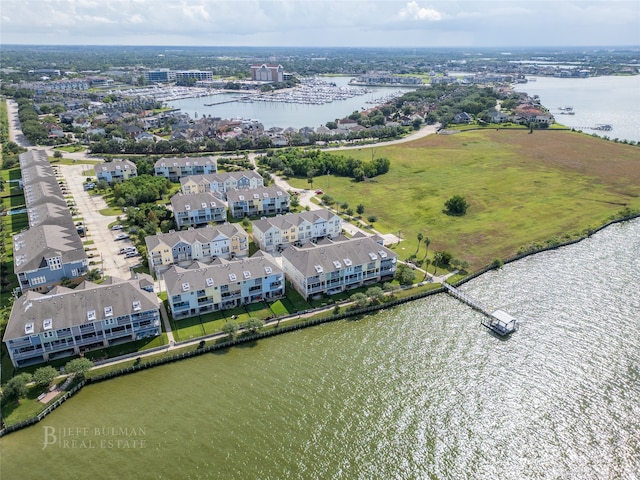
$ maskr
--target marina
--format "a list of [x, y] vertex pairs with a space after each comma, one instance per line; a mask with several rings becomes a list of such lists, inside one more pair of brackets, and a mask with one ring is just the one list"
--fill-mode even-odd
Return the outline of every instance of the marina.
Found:
[[502, 310], [491, 310], [476, 300], [447, 283], [443, 281], [442, 285], [451, 296], [470, 306], [476, 310], [484, 314], [481, 324], [501, 336], [507, 335], [515, 331], [516, 327], [516, 319]]

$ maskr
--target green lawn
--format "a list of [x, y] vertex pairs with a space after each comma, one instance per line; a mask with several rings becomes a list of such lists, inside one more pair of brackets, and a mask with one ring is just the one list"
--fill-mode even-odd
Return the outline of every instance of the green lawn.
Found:
[[[544, 244], [547, 240], [574, 238], [583, 234], [586, 229], [602, 225], [627, 206], [640, 211], [640, 151], [638, 147], [616, 143], [574, 132], [536, 130], [530, 135], [527, 130], [472, 130], [453, 135], [432, 135], [419, 140], [385, 147], [378, 145], [372, 153], [377, 157], [387, 157], [392, 161], [389, 173], [364, 182], [355, 182], [348, 178], [331, 176], [329, 188], [323, 176], [313, 182], [340, 203], [347, 201], [352, 208], [361, 203], [365, 206], [364, 219], [373, 214], [378, 217], [374, 228], [384, 233], [399, 233], [404, 240], [396, 250], [401, 259], [409, 258], [417, 249], [417, 234], [421, 233], [431, 239], [430, 258], [436, 250], [447, 250], [459, 259], [468, 261], [472, 271], [488, 264], [496, 258], [505, 258], [536, 241]], [[465, 216], [455, 217], [443, 214], [444, 202], [459, 193], [471, 204]], [[365, 160], [371, 160], [372, 148], [362, 148], [340, 153]], [[291, 179], [293, 187], [308, 188], [307, 179]], [[418, 255], [424, 255], [424, 243]]]

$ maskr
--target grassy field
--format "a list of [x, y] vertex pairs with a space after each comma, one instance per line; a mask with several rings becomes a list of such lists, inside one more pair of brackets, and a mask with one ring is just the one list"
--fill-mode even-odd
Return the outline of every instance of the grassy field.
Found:
[[[343, 153], [357, 158], [386, 157], [391, 160], [391, 169], [387, 174], [359, 183], [340, 177], [316, 177], [314, 185], [341, 203], [347, 201], [352, 209], [361, 202], [365, 207], [364, 220], [370, 215], [378, 216], [374, 227], [382, 232], [399, 233], [405, 241], [395, 248], [401, 259], [410, 257], [417, 249], [417, 234], [421, 233], [432, 240], [428, 251], [447, 250], [459, 259], [468, 261], [473, 271], [499, 258], [505, 258], [534, 243], [544, 244], [548, 241], [562, 241], [582, 235], [585, 231], [602, 225], [626, 207], [640, 210], [640, 149], [574, 132], [536, 130], [530, 135], [527, 130], [477, 130], [453, 135], [432, 135], [413, 142], [353, 150]], [[464, 196], [470, 205], [466, 216], [456, 217], [443, 214], [444, 201], [456, 194]], [[308, 188], [307, 179], [291, 179], [294, 187]]]

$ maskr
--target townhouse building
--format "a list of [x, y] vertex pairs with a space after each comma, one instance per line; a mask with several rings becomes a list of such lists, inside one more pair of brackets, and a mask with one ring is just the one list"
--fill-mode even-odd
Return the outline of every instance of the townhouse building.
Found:
[[264, 181], [262, 176], [256, 172], [251, 170], [242, 171], [218, 173], [205, 175], [196, 175], [180, 178], [181, 190], [184, 194], [192, 193], [215, 192], [221, 194], [225, 199], [227, 191], [236, 190], [249, 190], [264, 187]]
[[188, 268], [173, 266], [165, 272], [164, 277], [170, 309], [174, 319], [182, 319], [209, 312], [233, 308], [253, 303], [278, 299], [284, 295], [285, 287], [285, 279], [283, 271], [269, 254], [261, 252], [252, 257], [231, 261], [220, 259], [213, 265], [207, 265], [197, 262]]
[[110, 277], [101, 285], [85, 281], [74, 289], [58, 286], [48, 294], [29, 291], [14, 302], [3, 339], [14, 367], [23, 367], [73, 355], [78, 355], [86, 351], [159, 335], [161, 331], [158, 299], [154, 293], [142, 289], [138, 279], [123, 280]]
[[200, 175], [217, 173], [217, 160], [213, 157], [192, 157], [170, 158], [162, 158], [156, 161], [154, 165], [154, 174], [157, 176], [163, 176], [174, 182], [178, 182], [181, 178], [192, 175]]
[[178, 228], [195, 227], [208, 224], [213, 221], [217, 223], [226, 221], [226, 207], [224, 203], [209, 192], [201, 193], [186, 194], [178, 193], [171, 198], [171, 204], [176, 224]]
[[20, 288], [22, 292], [30, 290], [46, 292], [65, 279], [78, 283], [88, 271], [89, 263], [80, 237], [76, 228], [66, 200], [44, 150], [32, 150], [19, 155], [26, 209], [30, 228], [13, 236], [14, 272], [18, 278]]
[[286, 276], [293, 286], [305, 299], [311, 297], [319, 295], [330, 295], [365, 285], [372, 284], [393, 278], [396, 270], [397, 256], [394, 252], [376, 242], [372, 237], [360, 237], [334, 242], [328, 242], [321, 245], [309, 244], [305, 247], [290, 246], [282, 252], [282, 265]]
[[204, 263], [211, 263], [215, 258], [234, 259], [248, 256], [249, 250], [249, 238], [247, 232], [238, 224], [229, 224], [225, 224], [181, 231], [173, 231], [146, 237], [145, 241], [148, 254], [148, 265], [156, 275], [161, 274], [173, 265], [185, 267], [196, 261]]
[[227, 199], [229, 211], [234, 218], [240, 218], [245, 217], [275, 215], [289, 212], [290, 206], [290, 194], [278, 186], [271, 186], [269, 187], [261, 187], [251, 190], [233, 190], [227, 192]]
[[97, 180], [103, 180], [110, 183], [114, 181], [123, 181], [137, 176], [137, 168], [135, 164], [128, 160], [113, 160], [113, 161], [97, 165], [94, 168]]
[[260, 250], [271, 252], [276, 250], [281, 251], [290, 245], [301, 246], [310, 241], [316, 241], [326, 238], [336, 239], [342, 232], [342, 218], [326, 209], [320, 209], [282, 215], [252, 221], [252, 233], [254, 241]]

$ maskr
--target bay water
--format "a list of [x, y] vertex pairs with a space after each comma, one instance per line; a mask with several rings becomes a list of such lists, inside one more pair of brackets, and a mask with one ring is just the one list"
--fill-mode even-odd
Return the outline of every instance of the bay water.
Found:
[[360, 318], [328, 324], [272, 338], [89, 386], [38, 424], [0, 439], [1, 479], [97, 478], [176, 479], [531, 479], [638, 479], [640, 462], [640, 219], [612, 226], [575, 245], [532, 256], [486, 274], [464, 285], [461, 289], [487, 305], [503, 309], [519, 319], [519, 330], [507, 339], [498, 338], [480, 325], [481, 315], [443, 293], [401, 307]]

